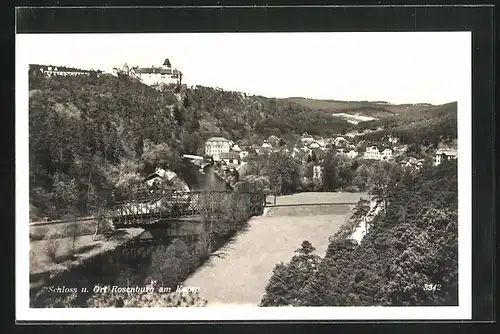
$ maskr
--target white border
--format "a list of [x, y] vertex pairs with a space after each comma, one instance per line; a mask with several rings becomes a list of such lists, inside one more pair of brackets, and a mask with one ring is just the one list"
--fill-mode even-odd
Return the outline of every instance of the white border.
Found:
[[468, 55], [468, 61], [458, 79], [464, 82], [456, 92], [458, 103], [458, 143], [459, 157], [458, 161], [459, 247], [459, 306], [455, 307], [306, 307], [260, 308], [237, 307], [229, 308], [141, 308], [137, 309], [123, 308], [118, 311], [114, 308], [98, 309], [29, 309], [29, 226], [29, 186], [28, 119], [28, 73], [27, 44], [23, 42], [23, 35], [16, 35], [16, 116], [15, 120], [16, 140], [16, 246], [15, 250], [16, 266], [16, 321], [123, 321], [186, 320], [190, 321], [203, 320], [424, 320], [464, 320], [471, 319], [471, 283], [472, 263], [471, 240], [472, 235], [471, 194], [471, 178], [472, 174], [471, 163], [472, 126], [471, 117], [471, 85], [472, 81], [471, 60], [472, 45], [471, 32], [455, 32], [463, 35], [464, 43], [468, 43], [471, 51]]

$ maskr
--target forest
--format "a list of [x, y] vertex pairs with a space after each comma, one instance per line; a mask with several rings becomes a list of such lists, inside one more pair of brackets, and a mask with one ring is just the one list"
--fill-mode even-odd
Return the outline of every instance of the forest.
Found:
[[[437, 146], [437, 143], [450, 141], [457, 138], [457, 102], [438, 106], [429, 106], [422, 109], [411, 112], [400, 113], [393, 116], [383, 118], [376, 120], [361, 122], [354, 126], [354, 130], [361, 132], [368, 129], [375, 131], [364, 135], [363, 138], [369, 141], [376, 141], [388, 135], [400, 139], [401, 143], [406, 144], [425, 145], [423, 146], [432, 145]], [[382, 129], [378, 131], [375, 130]]]
[[[331, 238], [326, 254], [322, 257], [314, 253], [314, 246], [305, 240], [289, 263], [276, 264], [260, 306], [389, 306], [458, 305], [458, 216], [457, 165], [454, 161], [444, 163], [436, 167], [428, 166], [417, 173], [390, 173], [391, 182], [382, 182], [372, 192], [377, 199], [387, 204], [372, 221], [370, 231], [359, 244], [350, 238], [350, 233], [341, 230]], [[352, 219], [361, 219], [366, 211], [366, 202], [360, 201]]]

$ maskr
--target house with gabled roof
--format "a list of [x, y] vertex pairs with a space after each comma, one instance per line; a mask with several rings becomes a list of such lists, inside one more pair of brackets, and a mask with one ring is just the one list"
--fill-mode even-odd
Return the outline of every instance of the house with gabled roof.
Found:
[[435, 166], [437, 166], [443, 162], [443, 161], [447, 161], [457, 159], [458, 157], [458, 153], [456, 149], [450, 148], [446, 148], [442, 149], [438, 149], [435, 154], [434, 163]]

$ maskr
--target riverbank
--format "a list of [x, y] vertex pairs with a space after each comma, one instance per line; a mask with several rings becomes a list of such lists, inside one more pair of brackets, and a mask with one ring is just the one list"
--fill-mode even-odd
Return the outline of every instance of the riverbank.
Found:
[[97, 240], [93, 240], [93, 235], [84, 235], [72, 237], [68, 236], [60, 238], [47, 238], [40, 240], [31, 240], [30, 245], [30, 289], [37, 289], [43, 286], [46, 282], [75, 268], [81, 266], [87, 261], [105, 253], [111, 251], [135, 238], [139, 237], [145, 230], [141, 228], [131, 228], [116, 231], [106, 236], [98, 235]]

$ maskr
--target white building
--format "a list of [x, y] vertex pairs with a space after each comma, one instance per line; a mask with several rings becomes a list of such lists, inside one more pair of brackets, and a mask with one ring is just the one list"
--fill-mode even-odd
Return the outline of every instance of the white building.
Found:
[[458, 154], [457, 150], [453, 149], [438, 149], [435, 154], [434, 165], [436, 166], [442, 163], [443, 161], [457, 159], [458, 155]]
[[321, 166], [315, 165], [317, 166], [313, 166], [313, 179], [318, 180], [322, 178], [323, 171], [323, 167]]
[[249, 153], [248, 151], [244, 150], [243, 150], [239, 152], [240, 159], [243, 159], [247, 157]]
[[308, 134], [306, 133], [305, 132], [302, 136], [301, 141], [305, 144], [309, 144], [313, 142], [314, 140], [314, 138]]
[[371, 147], [367, 147], [364, 156], [365, 159], [376, 160], [388, 160], [392, 158], [393, 157], [393, 153], [392, 149], [386, 148], [388, 149], [384, 149], [381, 153], [379, 150], [376, 146], [369, 146]]
[[272, 148], [272, 146], [269, 142], [265, 141], [264, 141], [261, 147], [264, 148], [270, 148], [268, 149]]
[[380, 154], [379, 149], [375, 146], [369, 146], [371, 147], [367, 147], [364, 154], [364, 158], [366, 159], [375, 160], [379, 160], [380, 158]]
[[358, 152], [356, 150], [352, 149], [350, 151], [346, 153], [347, 156], [352, 159], [356, 158], [358, 156]]
[[213, 157], [214, 161], [219, 161], [222, 153], [230, 153], [230, 149], [233, 143], [229, 140], [225, 138], [221, 137], [212, 137], [207, 140], [205, 144], [205, 155]]
[[314, 149], [322, 148], [321, 147], [320, 143], [316, 142], [318, 141], [312, 141], [314, 142], [310, 143], [309, 148]]
[[343, 137], [337, 137], [333, 140], [333, 144], [334, 142], [335, 146], [337, 146], [348, 143], [348, 141]]
[[392, 158], [393, 157], [393, 153], [392, 149], [388, 148], [381, 152], [381, 159], [379, 160], [388, 160]]
[[165, 170], [161, 168], [156, 168], [155, 172], [149, 175], [145, 180], [149, 187], [156, 183], [161, 183], [165, 180], [169, 181], [173, 179], [174, 177], [178, 177], [176, 173], [170, 170]]
[[113, 74], [118, 76], [120, 74], [125, 75], [136, 78], [145, 84], [150, 86], [154, 85], [165, 84], [182, 84], [182, 72], [177, 69], [172, 69], [168, 57], [161, 66], [141, 67], [136, 66], [130, 68], [126, 63], [122, 69], [114, 68]]

